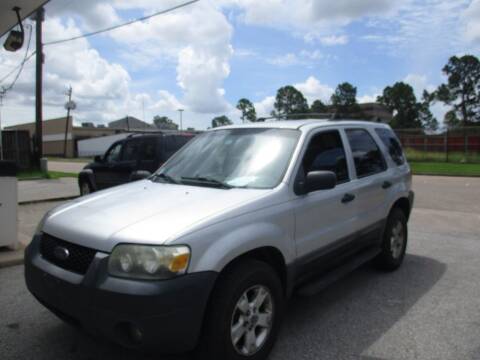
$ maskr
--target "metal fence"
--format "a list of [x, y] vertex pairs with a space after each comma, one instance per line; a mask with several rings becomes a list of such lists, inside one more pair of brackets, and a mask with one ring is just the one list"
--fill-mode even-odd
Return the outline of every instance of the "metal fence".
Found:
[[3, 158], [6, 160], [10, 160], [15, 161], [19, 169], [26, 169], [30, 168], [31, 164], [31, 143], [28, 130], [2, 130], [1, 135], [2, 135], [3, 145], [2, 149], [3, 151]]
[[480, 127], [462, 127], [448, 130], [437, 133], [427, 134], [423, 129], [394, 129], [404, 148], [409, 161], [436, 161], [447, 162], [470, 163], [480, 163]]

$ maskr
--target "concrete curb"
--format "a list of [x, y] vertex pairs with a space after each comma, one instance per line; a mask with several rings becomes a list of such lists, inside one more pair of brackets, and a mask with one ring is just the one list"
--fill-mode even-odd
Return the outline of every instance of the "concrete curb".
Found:
[[32, 200], [20, 201], [19, 200], [18, 205], [25, 205], [41, 203], [48, 202], [62, 201], [71, 200], [79, 197], [81, 195], [76, 195], [74, 196], [70, 196], [54, 198], [44, 199]]
[[19, 249], [18, 250], [14, 250], [8, 251], [10, 250], [2, 251], [0, 253], [0, 268], [4, 268], [23, 264], [24, 262], [24, 253], [25, 245], [21, 244]]

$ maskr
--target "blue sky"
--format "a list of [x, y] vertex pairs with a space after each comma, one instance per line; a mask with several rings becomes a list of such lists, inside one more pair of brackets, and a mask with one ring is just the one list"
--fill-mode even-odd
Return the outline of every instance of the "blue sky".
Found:
[[[73, 115], [77, 123], [84, 121], [103, 123], [129, 114], [150, 122], [154, 115], [166, 115], [177, 121], [177, 108], [184, 108], [185, 125], [205, 129], [215, 115], [226, 114], [235, 121], [239, 121], [239, 113], [234, 107], [239, 98], [246, 97], [253, 101], [260, 115], [266, 115], [271, 111], [276, 90], [282, 86], [292, 84], [303, 92], [309, 101], [319, 98], [326, 102], [338, 83], [348, 81], [357, 86], [359, 101], [372, 101], [386, 86], [398, 81], [410, 82], [419, 96], [423, 89], [433, 89], [444, 80], [441, 69], [451, 55], [480, 54], [480, 0], [337, 0], [333, 2], [325, 0], [201, 0], [195, 4], [155, 18], [105, 34], [89, 38], [46, 47], [44, 118], [64, 116], [65, 89], [71, 84], [78, 107]], [[47, 6], [44, 37], [46, 42], [76, 35], [112, 25], [182, 3], [182, 0], [138, 0], [134, 2], [126, 0], [51, 0]], [[3, 126], [33, 120], [34, 64], [30, 61], [23, 71], [15, 88], [7, 94], [2, 109]], [[2, 49], [0, 53], [0, 76], [21, 61], [23, 50], [15, 54], [7, 53]], [[446, 108], [438, 103], [432, 110], [441, 121]]]

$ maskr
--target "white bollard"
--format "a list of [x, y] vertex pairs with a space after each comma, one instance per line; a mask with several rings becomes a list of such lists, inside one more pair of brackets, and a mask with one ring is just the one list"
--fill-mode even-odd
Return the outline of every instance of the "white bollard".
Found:
[[0, 247], [8, 247], [14, 250], [18, 249], [19, 246], [17, 234], [17, 188], [16, 167], [15, 162], [7, 161], [0, 161]]
[[46, 158], [41, 158], [40, 161], [40, 166], [41, 172], [45, 174], [46, 173], [48, 173], [48, 159]]

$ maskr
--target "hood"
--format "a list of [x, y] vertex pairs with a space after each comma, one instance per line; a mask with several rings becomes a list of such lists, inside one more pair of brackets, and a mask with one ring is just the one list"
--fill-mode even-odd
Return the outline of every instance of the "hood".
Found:
[[83, 197], [55, 209], [45, 221], [43, 231], [58, 238], [102, 251], [110, 252], [115, 245], [120, 242], [137, 243], [151, 243], [160, 244], [187, 232], [189, 228], [200, 225], [216, 216], [249, 202], [271, 191], [268, 190], [238, 189], [225, 189], [158, 183], [144, 180], [106, 190]]

